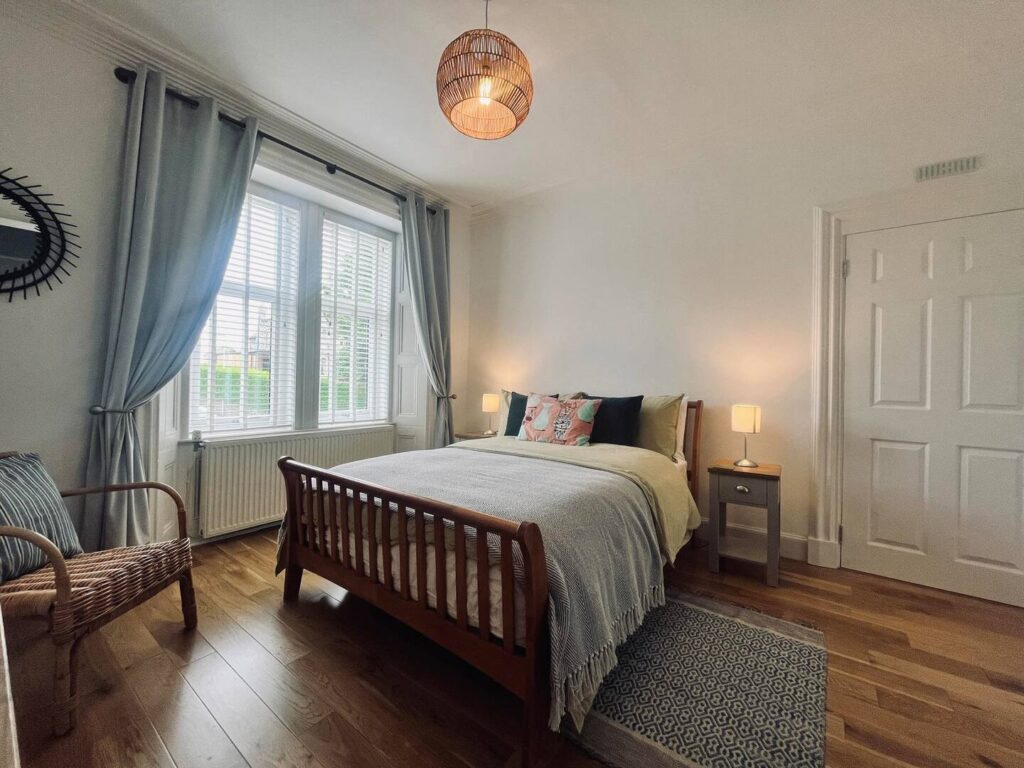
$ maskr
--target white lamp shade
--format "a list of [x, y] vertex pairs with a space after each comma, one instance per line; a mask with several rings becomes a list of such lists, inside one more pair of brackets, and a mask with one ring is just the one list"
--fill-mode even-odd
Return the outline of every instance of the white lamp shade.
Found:
[[761, 432], [761, 410], [760, 406], [743, 404], [737, 404], [732, 406], [732, 431], [741, 433], [754, 434]]
[[485, 413], [495, 413], [499, 412], [500, 406], [500, 398], [498, 394], [483, 394], [482, 399], [482, 411]]

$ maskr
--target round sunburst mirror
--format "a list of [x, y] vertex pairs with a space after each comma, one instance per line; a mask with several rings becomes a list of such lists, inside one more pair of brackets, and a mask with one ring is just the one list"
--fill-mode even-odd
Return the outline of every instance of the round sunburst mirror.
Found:
[[63, 207], [49, 198], [53, 197], [38, 185], [29, 183], [28, 177], [15, 175], [10, 167], [0, 172], [0, 295], [6, 294], [9, 302], [17, 295], [27, 299], [30, 294], [40, 295], [42, 286], [51, 289], [63, 282], [61, 275], [70, 275], [67, 266], [75, 267], [77, 234], [68, 230], [74, 226], [68, 221], [69, 215], [53, 209]]

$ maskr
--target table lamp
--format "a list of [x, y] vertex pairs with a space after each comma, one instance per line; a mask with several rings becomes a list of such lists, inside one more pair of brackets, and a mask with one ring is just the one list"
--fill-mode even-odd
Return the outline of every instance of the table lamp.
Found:
[[754, 468], [759, 467], [757, 463], [747, 457], [747, 435], [760, 433], [761, 429], [761, 406], [744, 404], [734, 404], [732, 408], [731, 416], [732, 424], [732, 431], [744, 434], [744, 453], [743, 458], [735, 461], [734, 465], [739, 467]]
[[482, 399], [482, 411], [488, 414], [488, 428], [483, 434], [487, 436], [494, 436], [497, 434], [492, 425], [492, 419], [491, 414], [498, 413], [500, 406], [500, 398], [498, 394], [483, 394]]

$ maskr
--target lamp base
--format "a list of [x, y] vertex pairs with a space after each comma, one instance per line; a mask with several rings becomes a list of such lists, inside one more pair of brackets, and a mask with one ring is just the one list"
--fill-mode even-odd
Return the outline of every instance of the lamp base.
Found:
[[748, 458], [744, 457], [744, 458], [735, 461], [734, 466], [746, 468], [756, 468], [760, 465]]

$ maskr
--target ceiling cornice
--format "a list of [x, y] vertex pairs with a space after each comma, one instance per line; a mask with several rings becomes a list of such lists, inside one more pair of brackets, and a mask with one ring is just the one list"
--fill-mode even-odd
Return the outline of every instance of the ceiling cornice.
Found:
[[227, 80], [195, 59], [158, 41], [87, 5], [81, 0], [7, 0], [0, 4], [0, 17], [12, 18], [48, 33], [79, 48], [98, 54], [115, 66], [135, 66], [144, 62], [166, 73], [170, 86], [187, 93], [213, 96], [225, 111], [235, 116], [256, 116], [263, 130], [321, 156], [379, 183], [406, 192], [420, 192], [433, 203], [452, 203], [469, 208], [468, 202], [438, 195], [426, 181], [404, 170], [241, 84]]
[[491, 217], [496, 211], [496, 205], [488, 203], [486, 204], [479, 204], [470, 208], [470, 218], [471, 222], [477, 222]]
[[488, 218], [501, 208], [542, 193], [572, 183], [572, 179], [564, 179], [548, 183], [528, 186], [494, 200], [478, 203], [470, 206], [471, 221], [478, 221]]

